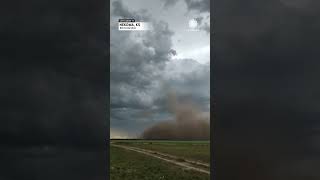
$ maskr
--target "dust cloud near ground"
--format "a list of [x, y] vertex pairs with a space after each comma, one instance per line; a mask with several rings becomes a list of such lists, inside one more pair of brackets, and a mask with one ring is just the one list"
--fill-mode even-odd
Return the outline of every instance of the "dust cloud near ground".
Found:
[[174, 115], [172, 119], [160, 122], [144, 130], [140, 138], [147, 139], [168, 139], [173, 140], [171, 139], [178, 140], [210, 140], [210, 117], [209, 113], [205, 113], [201, 111], [198, 107], [191, 102], [184, 102], [182, 103], [178, 101], [174, 94], [170, 94], [168, 97], [168, 107], [172, 114]]

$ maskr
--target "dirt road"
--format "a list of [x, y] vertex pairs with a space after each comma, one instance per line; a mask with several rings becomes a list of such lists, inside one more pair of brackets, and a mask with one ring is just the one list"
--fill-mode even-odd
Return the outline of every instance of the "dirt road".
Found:
[[155, 151], [149, 150], [133, 147], [122, 145], [120, 145], [112, 143], [111, 146], [113, 146], [133, 151], [144, 154], [148, 156], [150, 156], [176, 165], [189, 170], [193, 170], [198, 172], [205, 173], [210, 175], [210, 169], [209, 171], [210, 166], [209, 164], [195, 161], [187, 160], [183, 159], [179, 157], [170, 155]]

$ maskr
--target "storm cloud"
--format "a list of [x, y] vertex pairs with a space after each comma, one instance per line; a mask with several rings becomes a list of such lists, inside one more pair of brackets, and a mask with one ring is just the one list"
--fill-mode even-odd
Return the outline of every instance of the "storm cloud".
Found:
[[189, 10], [193, 10], [201, 12], [210, 12], [210, 0], [185, 0], [186, 3]]
[[[154, 17], [151, 12], [145, 10], [133, 9], [129, 10], [129, 6], [125, 5], [124, 1], [113, 1], [111, 9], [111, 22], [117, 22], [118, 18], [123, 18], [129, 15], [133, 18], [137, 18], [143, 21], [151, 22], [154, 30], [142, 32], [128, 32], [118, 31], [117, 23], [111, 23], [111, 64], [110, 73], [111, 77], [110, 81], [111, 99], [111, 128], [113, 132], [126, 131], [132, 137], [137, 137], [147, 127], [159, 121], [167, 119], [173, 115], [166, 110], [166, 95], [169, 91], [168, 88], [177, 91], [178, 96], [183, 97], [188, 97], [196, 102], [200, 104], [201, 108], [208, 111], [209, 101], [209, 93], [210, 67], [206, 64], [202, 64], [193, 59], [177, 58], [180, 54], [175, 49], [173, 40], [176, 35], [174, 29], [171, 29], [168, 22]], [[150, 116], [144, 116], [141, 114], [150, 114]], [[148, 9], [146, 5], [141, 9]], [[195, 85], [199, 85], [197, 89]]]

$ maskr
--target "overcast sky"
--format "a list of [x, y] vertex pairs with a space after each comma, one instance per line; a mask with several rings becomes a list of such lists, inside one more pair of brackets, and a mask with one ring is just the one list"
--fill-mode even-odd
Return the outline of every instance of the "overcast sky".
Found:
[[[172, 92], [176, 93], [179, 100], [191, 100], [201, 108], [205, 112], [209, 112], [210, 106], [210, 36], [209, 31], [210, 27], [209, 0], [200, 1], [180, 0], [160, 0], [156, 1], [144, 0], [113, 0], [111, 3], [111, 11], [110, 32], [111, 46], [110, 50], [111, 56], [110, 88], [111, 92], [110, 99], [111, 109], [110, 118], [111, 138], [134, 137], [140, 134], [143, 130], [156, 122], [170, 119], [172, 115], [168, 111], [166, 107], [166, 102], [167, 94]], [[119, 18], [134, 18], [138, 21], [144, 21], [152, 24], [153, 30], [140, 32], [134, 31], [118, 31], [117, 23]], [[196, 19], [198, 23], [199, 31], [190, 31], [188, 22], [192, 19]]]

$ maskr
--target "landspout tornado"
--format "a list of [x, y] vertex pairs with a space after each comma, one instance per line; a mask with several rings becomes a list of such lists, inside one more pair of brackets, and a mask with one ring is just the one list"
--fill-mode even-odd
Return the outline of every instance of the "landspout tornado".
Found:
[[210, 117], [209, 113], [205, 113], [201, 111], [198, 107], [191, 102], [183, 103], [178, 102], [177, 98], [172, 94], [168, 97], [169, 101], [169, 109], [174, 115], [173, 119], [160, 122], [144, 130], [140, 138], [147, 139], [168, 139], [173, 140], [171, 139], [180, 140], [210, 140]]

